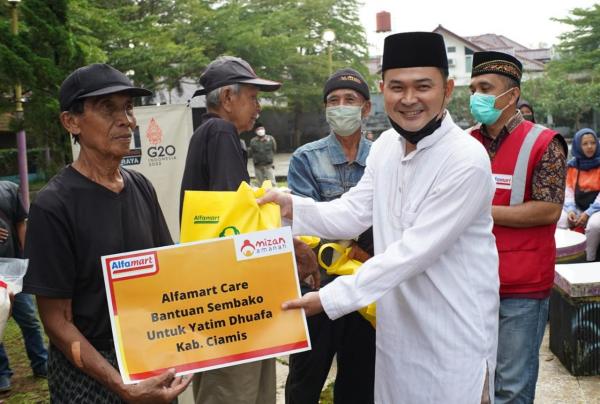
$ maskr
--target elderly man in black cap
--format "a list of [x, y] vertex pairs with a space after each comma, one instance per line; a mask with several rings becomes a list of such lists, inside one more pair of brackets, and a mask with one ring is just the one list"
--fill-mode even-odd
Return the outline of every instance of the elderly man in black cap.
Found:
[[492, 211], [496, 241], [499, 253], [500, 298], [498, 350], [495, 380], [495, 403], [533, 403], [538, 372], [539, 351], [548, 315], [549, 295], [554, 282], [555, 250], [554, 236], [556, 225], [561, 213], [564, 196], [566, 168], [565, 160], [567, 148], [564, 139], [556, 132], [526, 120], [517, 108], [523, 66], [514, 56], [498, 52], [479, 52], [474, 54], [470, 87], [472, 94], [470, 104], [472, 115], [480, 124], [471, 129], [471, 135], [481, 142], [488, 152], [496, 185]]
[[[312, 198], [317, 201], [327, 201], [339, 198], [358, 183], [364, 172], [367, 157], [372, 143], [362, 136], [362, 120], [368, 116], [371, 108], [369, 87], [360, 72], [347, 68], [339, 70], [329, 77], [323, 91], [326, 119], [332, 130], [327, 137], [304, 145], [295, 151], [290, 161], [288, 176], [288, 186], [293, 194]], [[289, 372], [286, 385], [286, 403], [310, 404], [319, 402], [320, 395], [335, 355], [337, 360], [337, 374], [335, 382], [334, 399], [336, 403], [372, 403], [375, 359], [375, 332], [371, 324], [356, 311], [334, 321], [329, 319], [324, 313], [309, 318], [307, 322], [311, 338], [311, 351], [290, 355]], [[371, 228], [356, 242], [351, 242], [355, 258], [364, 261], [373, 254], [372, 233]], [[318, 289], [319, 285], [312, 280], [301, 284], [303, 294]], [[336, 277], [321, 270], [321, 286], [330, 282]]]
[[135, 87], [124, 74], [106, 64], [93, 64], [76, 70], [65, 79], [60, 88], [60, 122], [82, 148], [75, 162], [61, 170], [38, 194], [31, 206], [25, 246], [29, 265], [22, 290], [37, 296], [39, 313], [49, 338], [48, 382], [51, 403], [169, 403], [186, 388], [191, 379], [176, 378], [174, 369], [135, 385], [125, 385], [118, 371], [100, 258], [104, 255], [169, 245], [172, 241], [153, 187], [143, 175], [120, 166], [122, 158], [129, 152], [132, 132], [136, 125], [133, 109], [133, 97], [151, 95], [150, 91]]
[[210, 63], [200, 78], [201, 89], [195, 91], [194, 96], [205, 95], [207, 112], [202, 118], [202, 124], [195, 132], [190, 141], [181, 188], [181, 201], [186, 190], [204, 190], [217, 191], [236, 190], [242, 181], [250, 182], [247, 166], [247, 151], [242, 146], [239, 133], [252, 130], [260, 112], [258, 97], [258, 91], [275, 91], [282, 85], [277, 82], [258, 78], [249, 64], [243, 59], [230, 56], [222, 56]]
[[[247, 153], [238, 134], [252, 129], [260, 112], [258, 97], [258, 91], [276, 91], [282, 84], [259, 78], [245, 60], [230, 56], [222, 56], [210, 63], [200, 78], [201, 87], [194, 95], [206, 95], [207, 114], [203, 116], [203, 122], [191, 137], [181, 188], [181, 202], [186, 190], [225, 191], [236, 191], [242, 181], [250, 183], [250, 179], [247, 169]], [[269, 359], [256, 362], [203, 372], [194, 376], [194, 393], [196, 404], [213, 404], [246, 403], [251, 404], [274, 403], [276, 394], [275, 359]], [[302, 248], [302, 246], [295, 241], [295, 248]]]
[[491, 202], [494, 190], [489, 161], [484, 149], [453, 122], [446, 108], [453, 90], [453, 81], [448, 79], [448, 64], [443, 38], [436, 33], [414, 32], [387, 36], [384, 47], [382, 91], [386, 110], [393, 128], [383, 133], [372, 146], [363, 177], [357, 185], [340, 198], [327, 203], [271, 191], [259, 203], [274, 201], [280, 204], [283, 216], [293, 220], [293, 232], [300, 234], [312, 234], [331, 239], [351, 239], [373, 225], [375, 253], [355, 275], [341, 276], [317, 292], [306, 293], [301, 299], [283, 304], [287, 309], [303, 307], [309, 316], [324, 311], [330, 319], [336, 319], [372, 302], [377, 302], [375, 403], [470, 403], [489, 402], [496, 358], [498, 311], [498, 257], [492, 233]]

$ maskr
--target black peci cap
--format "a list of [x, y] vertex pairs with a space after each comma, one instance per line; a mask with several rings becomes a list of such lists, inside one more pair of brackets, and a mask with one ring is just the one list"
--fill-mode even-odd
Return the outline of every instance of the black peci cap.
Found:
[[448, 62], [444, 40], [441, 34], [429, 32], [407, 32], [390, 35], [385, 38], [382, 65], [382, 72], [394, 68], [425, 67], [436, 67], [448, 70]]
[[250, 65], [244, 60], [240, 58], [231, 56], [221, 56], [210, 63], [200, 77], [200, 83], [202, 87], [195, 92], [192, 97], [206, 94], [221, 87], [232, 84], [248, 84], [256, 86], [262, 91], [270, 92], [275, 91], [281, 87], [281, 83], [260, 78], [256, 74]]
[[61, 85], [59, 93], [59, 99], [61, 111], [68, 111], [72, 105], [76, 100], [95, 96], [111, 94], [119, 92], [126, 92], [133, 96], [151, 96], [152, 92], [146, 89], [135, 87], [126, 75], [111, 66], [107, 64], [92, 64], [77, 69], [66, 78]]
[[345, 68], [337, 71], [331, 75], [325, 84], [323, 94], [324, 103], [326, 102], [328, 94], [337, 89], [351, 89], [356, 91], [362, 95], [367, 100], [371, 99], [369, 89], [362, 75], [356, 70], [349, 68]]
[[471, 77], [474, 77], [485, 74], [497, 74], [506, 76], [520, 83], [522, 75], [522, 63], [515, 57], [505, 53], [493, 51], [485, 51], [483, 52], [475, 52], [473, 56], [473, 64]]

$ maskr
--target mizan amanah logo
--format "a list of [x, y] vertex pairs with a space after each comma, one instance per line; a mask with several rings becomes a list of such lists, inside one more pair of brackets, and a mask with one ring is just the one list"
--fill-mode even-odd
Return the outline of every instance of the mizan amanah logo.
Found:
[[249, 240], [245, 240], [240, 250], [243, 255], [247, 257], [249, 257], [253, 255], [256, 249], [254, 245]]
[[233, 237], [236, 257], [238, 261], [260, 258], [273, 255], [292, 252], [291, 234], [288, 229], [280, 229], [282, 228], [265, 231], [261, 231], [235, 235]]
[[239, 251], [237, 255], [239, 259], [257, 258], [280, 253], [288, 250], [288, 246], [284, 237], [274, 236], [276, 237], [267, 237], [255, 238], [244, 236], [240, 236], [244, 238], [239, 239], [238, 244]]
[[149, 157], [149, 166], [159, 166], [164, 161], [171, 160], [175, 160], [176, 158], [175, 154], [176, 150], [175, 146], [171, 145], [162, 146], [161, 144], [163, 140], [163, 132], [161, 128], [154, 117], [149, 122], [146, 132], [146, 136], [151, 146], [146, 150]]

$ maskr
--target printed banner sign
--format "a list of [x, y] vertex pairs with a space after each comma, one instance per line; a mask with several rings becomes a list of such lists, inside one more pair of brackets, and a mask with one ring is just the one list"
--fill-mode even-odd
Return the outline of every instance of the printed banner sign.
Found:
[[304, 313], [299, 310], [281, 311], [282, 302], [299, 297], [300, 293], [290, 228], [286, 227], [228, 237], [102, 257], [103, 270], [119, 367], [123, 380], [129, 385], [173, 368], [181, 375], [309, 350], [310, 344]]

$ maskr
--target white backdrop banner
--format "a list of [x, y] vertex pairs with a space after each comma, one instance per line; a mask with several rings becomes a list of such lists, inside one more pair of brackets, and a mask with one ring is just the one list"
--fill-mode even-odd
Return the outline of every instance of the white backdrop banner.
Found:
[[[148, 178], [156, 189], [158, 199], [174, 241], [179, 242], [179, 209], [180, 187], [190, 138], [193, 132], [192, 113], [191, 108], [184, 105], [163, 105], [161, 106], [147, 106], [134, 108], [134, 113], [137, 120], [137, 126], [134, 132], [129, 153], [122, 161], [121, 165], [140, 172]], [[73, 145], [73, 159], [75, 160], [79, 153], [79, 145]]]

